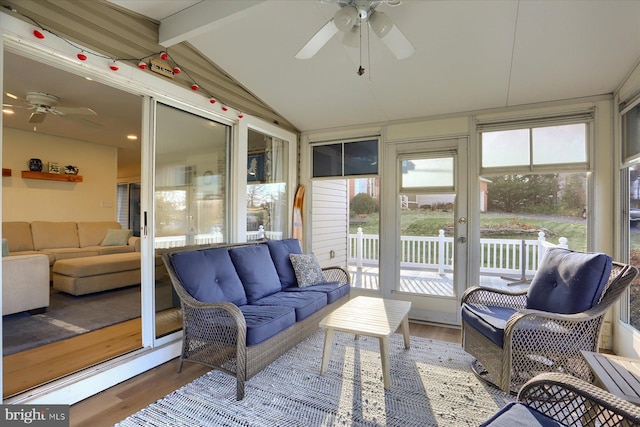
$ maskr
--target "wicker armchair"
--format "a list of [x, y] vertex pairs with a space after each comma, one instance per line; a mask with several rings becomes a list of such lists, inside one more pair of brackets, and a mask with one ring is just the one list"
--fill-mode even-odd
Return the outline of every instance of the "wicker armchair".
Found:
[[[241, 401], [244, 397], [244, 383], [279, 357], [319, 329], [319, 321], [330, 312], [346, 301], [346, 297], [324, 308], [265, 341], [248, 347], [246, 341], [247, 326], [244, 315], [238, 307], [231, 302], [204, 303], [193, 298], [183, 285], [171, 261], [172, 254], [179, 251], [164, 253], [162, 258], [181, 303], [183, 326], [183, 336], [182, 351], [178, 367], [180, 373], [184, 361], [197, 363], [220, 370], [237, 378], [236, 398]], [[327, 282], [350, 283], [350, 277], [347, 271], [340, 267], [330, 267], [322, 269]], [[217, 246], [222, 247], [242, 246], [230, 244]]]
[[558, 426], [556, 425], [573, 426], [640, 426], [640, 408], [604, 390], [584, 381], [566, 374], [556, 373], [547, 373], [539, 375], [525, 383], [518, 393], [517, 402], [506, 406], [480, 427], [494, 427], [522, 425]]
[[[463, 313], [462, 330], [462, 343], [464, 350], [476, 358], [471, 367], [479, 377], [507, 392], [515, 394], [526, 381], [543, 372], [564, 372], [585, 380], [593, 382], [593, 375], [581, 354], [581, 350], [598, 351], [598, 342], [604, 315], [626, 290], [639, 272], [634, 266], [613, 262], [606, 284], [597, 303], [587, 310], [573, 314], [562, 314], [527, 308], [527, 291], [513, 291], [481, 287], [469, 288], [462, 296]], [[465, 319], [465, 307], [484, 307], [504, 318], [491, 325], [495, 334], [500, 335], [498, 343], [487, 337], [487, 333]]]

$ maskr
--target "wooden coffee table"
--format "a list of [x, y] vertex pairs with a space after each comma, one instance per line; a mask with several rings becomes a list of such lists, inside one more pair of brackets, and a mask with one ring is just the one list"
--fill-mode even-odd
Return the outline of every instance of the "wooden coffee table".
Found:
[[582, 351], [583, 356], [589, 365], [596, 378], [596, 384], [600, 386], [613, 394], [637, 405], [640, 405], [640, 360], [611, 355], [586, 351]]
[[408, 314], [411, 307], [411, 302], [359, 296], [352, 299], [328, 315], [320, 321], [319, 326], [325, 330], [325, 337], [321, 369], [321, 375], [327, 371], [335, 331], [354, 333], [356, 340], [361, 335], [375, 337], [379, 339], [383, 376], [384, 388], [389, 389], [391, 384], [390, 379], [389, 343], [388, 339], [402, 324], [402, 331], [406, 350], [410, 348], [410, 340], [408, 320]]

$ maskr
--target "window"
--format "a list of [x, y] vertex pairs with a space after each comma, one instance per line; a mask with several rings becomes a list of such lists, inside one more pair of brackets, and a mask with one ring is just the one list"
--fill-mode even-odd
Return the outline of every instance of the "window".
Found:
[[374, 175], [378, 173], [378, 139], [368, 140], [321, 145], [317, 145], [312, 148], [313, 178], [326, 177], [355, 176], [368, 175]]
[[586, 164], [587, 156], [586, 123], [580, 123], [567, 125], [536, 127], [512, 130], [487, 131], [482, 133], [482, 169], [506, 167], [527, 167], [533, 170], [536, 166], [564, 164]]
[[535, 273], [543, 251], [540, 245], [541, 240], [585, 252], [588, 245], [587, 227], [588, 217], [588, 122], [556, 124], [548, 120], [543, 124], [538, 123], [513, 129], [505, 129], [505, 123], [499, 126], [481, 125], [481, 142], [480, 213], [480, 281], [482, 285], [500, 287], [514, 285], [526, 285]]

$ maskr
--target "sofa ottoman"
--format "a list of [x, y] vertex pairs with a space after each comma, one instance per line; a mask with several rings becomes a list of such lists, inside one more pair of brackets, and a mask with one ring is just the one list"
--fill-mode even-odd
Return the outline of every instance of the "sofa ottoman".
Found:
[[123, 253], [67, 259], [56, 261], [53, 266], [53, 288], [74, 295], [81, 295], [139, 284], [141, 283], [140, 252]]

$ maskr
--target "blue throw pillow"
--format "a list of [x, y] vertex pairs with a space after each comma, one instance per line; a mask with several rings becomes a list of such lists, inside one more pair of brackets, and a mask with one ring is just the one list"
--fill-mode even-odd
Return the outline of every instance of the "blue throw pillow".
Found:
[[302, 254], [302, 252], [299, 241], [291, 237], [290, 239], [266, 241], [266, 245], [268, 246], [271, 257], [274, 263], [283, 289], [295, 286], [297, 285], [295, 272], [289, 257], [290, 254]]
[[245, 246], [230, 249], [229, 254], [244, 287], [247, 297], [249, 303], [253, 303], [259, 299], [277, 292], [281, 290], [281, 286], [278, 275], [267, 246], [262, 244]]
[[178, 276], [184, 287], [191, 296], [202, 302], [230, 302], [236, 305], [242, 305], [248, 303], [244, 288], [231, 260], [228, 250], [224, 248], [212, 248], [203, 250], [179, 252], [172, 255], [171, 262]]
[[607, 283], [612, 267], [612, 259], [604, 253], [589, 253], [575, 252], [560, 248], [552, 248], [547, 251], [534, 277], [528, 290], [526, 307], [553, 313], [572, 314], [585, 311], [597, 304]]

